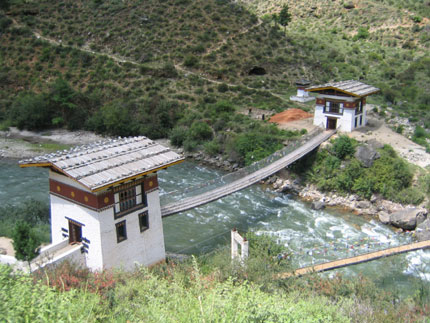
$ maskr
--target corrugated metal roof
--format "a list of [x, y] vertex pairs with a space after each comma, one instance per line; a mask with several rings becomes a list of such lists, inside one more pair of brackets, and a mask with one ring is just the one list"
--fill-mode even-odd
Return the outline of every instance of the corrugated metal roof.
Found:
[[349, 81], [344, 81], [332, 83], [328, 83], [320, 85], [309, 87], [305, 90], [310, 92], [328, 89], [333, 89], [341, 91], [351, 95], [360, 97], [369, 95], [378, 92], [380, 89], [355, 80], [347, 80]]
[[83, 185], [93, 191], [106, 187], [112, 186], [114, 184], [177, 163], [182, 162], [184, 158], [171, 150], [143, 136], [138, 137], [111, 139], [97, 142], [93, 144], [78, 146], [68, 150], [59, 151], [30, 159], [19, 161], [21, 167], [37, 166], [48, 167], [52, 167], [62, 172], [66, 175], [76, 180]]

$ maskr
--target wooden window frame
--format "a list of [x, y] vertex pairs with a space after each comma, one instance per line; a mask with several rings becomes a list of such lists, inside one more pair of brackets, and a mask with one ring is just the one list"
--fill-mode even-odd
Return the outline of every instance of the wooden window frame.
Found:
[[[138, 185], [126, 187], [126, 188], [118, 190], [115, 194], [114, 215], [114, 219], [117, 219], [123, 216], [140, 209], [147, 207], [148, 203], [147, 202], [147, 197], [145, 192], [143, 183], [139, 183]], [[123, 198], [125, 193], [133, 191], [134, 192], [128, 196], [130, 197]], [[137, 192], [138, 188], [140, 189], [140, 193]]]
[[[119, 243], [123, 241], [127, 240], [126, 219], [115, 224], [116, 230], [117, 239], [117, 243]], [[123, 234], [119, 234], [121, 233], [120, 231], [123, 227]]]
[[138, 215], [139, 219], [139, 225], [140, 231], [141, 233], [149, 229], [149, 215], [148, 211], [144, 211]]
[[[344, 109], [343, 102], [332, 101], [326, 100], [326, 103], [325, 103], [323, 112], [337, 115], [343, 115]], [[342, 108], [341, 106], [342, 104]]]

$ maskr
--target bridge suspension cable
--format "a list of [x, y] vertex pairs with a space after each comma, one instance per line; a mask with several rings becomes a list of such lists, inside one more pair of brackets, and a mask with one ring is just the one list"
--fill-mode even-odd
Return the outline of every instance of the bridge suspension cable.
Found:
[[[325, 131], [318, 129], [312, 132], [262, 160], [239, 170], [221, 177], [209, 183], [205, 183], [200, 186], [186, 190], [182, 196], [182, 200], [178, 201], [162, 206], [161, 213], [163, 217], [169, 216], [213, 201], [247, 187], [268, 177], [289, 165], [307, 154], [313, 150], [329, 138], [336, 132], [335, 130]], [[173, 192], [162, 196], [163, 200]], [[185, 196], [190, 193], [194, 193], [189, 197]]]

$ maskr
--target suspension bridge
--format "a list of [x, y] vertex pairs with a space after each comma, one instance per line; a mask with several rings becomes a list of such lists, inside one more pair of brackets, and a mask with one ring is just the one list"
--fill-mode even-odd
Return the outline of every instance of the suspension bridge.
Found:
[[161, 211], [162, 217], [166, 217], [206, 204], [238, 191], [254, 184], [272, 175], [296, 161], [312, 151], [322, 143], [331, 137], [337, 130], [320, 130], [309, 134], [303, 138], [291, 144], [263, 160], [253, 164], [248, 167], [222, 177], [220, 181], [218, 181], [218, 185], [208, 185], [200, 189], [197, 194], [162, 206]]

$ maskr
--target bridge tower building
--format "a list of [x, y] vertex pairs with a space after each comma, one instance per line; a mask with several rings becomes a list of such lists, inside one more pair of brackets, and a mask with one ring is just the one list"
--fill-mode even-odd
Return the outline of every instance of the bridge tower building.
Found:
[[305, 91], [317, 93], [316, 103], [314, 115], [314, 125], [330, 129], [339, 129], [340, 131], [349, 132], [366, 125], [366, 97], [372, 94], [379, 92], [378, 88], [368, 85], [358, 81], [350, 80], [334, 83], [328, 83], [306, 88]]
[[148, 266], [164, 260], [165, 256], [164, 240], [158, 188], [157, 171], [184, 161], [182, 157], [157, 143], [145, 137], [127, 138], [111, 139], [93, 144], [86, 145], [20, 162], [20, 167], [45, 167], [49, 169], [49, 185], [51, 208], [51, 224], [52, 244], [42, 249], [42, 254], [51, 252], [50, 261], [58, 262], [70, 258], [94, 270], [115, 267], [121, 267], [127, 270], [131, 269], [138, 263]]

